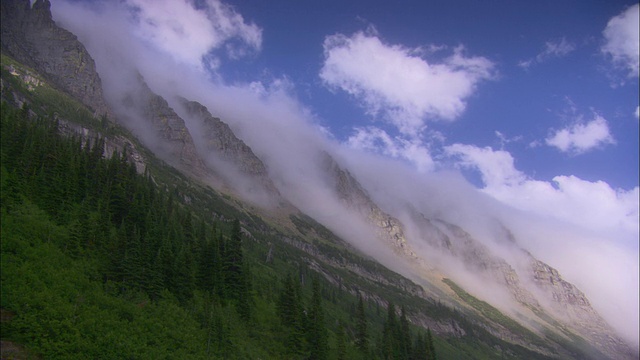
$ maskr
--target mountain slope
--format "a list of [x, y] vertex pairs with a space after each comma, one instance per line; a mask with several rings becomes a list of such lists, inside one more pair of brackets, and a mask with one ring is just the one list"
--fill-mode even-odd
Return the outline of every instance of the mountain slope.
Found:
[[[231, 188], [241, 192], [245, 197], [250, 198], [263, 195], [271, 196], [274, 200], [280, 198], [280, 194], [271, 180], [264, 164], [242, 140], [238, 139], [228, 125], [217, 118], [213, 117], [206, 107], [197, 102], [179, 98], [180, 105], [184, 108], [186, 116], [190, 117], [196, 122], [199, 135], [200, 151], [210, 166]], [[232, 172], [237, 172], [240, 174], [228, 174]]]
[[[288, 220], [268, 211], [255, 212], [253, 207], [236, 198], [236, 194], [219, 193], [205, 186], [215, 174], [227, 182], [240, 178], [251, 182], [248, 193], [238, 192], [251, 200], [251, 192], [281, 196], [269, 177], [266, 166], [245, 143], [236, 137], [227, 125], [215, 117], [201, 104], [184, 99], [180, 101], [185, 109], [174, 111], [166, 100], [151, 91], [140, 74], [133, 74], [133, 87], [121, 94], [111, 118], [135, 133], [141, 141], [132, 138], [119, 148], [128, 148], [129, 154], [138, 154], [139, 172], [146, 166], [158, 181], [184, 189], [179, 196], [204, 217], [211, 216], [220, 219], [241, 218], [246, 235], [257, 243], [256, 259], [280, 251], [281, 260], [304, 264], [324, 277], [328, 284], [346, 290], [352, 296], [362, 294], [370, 303], [385, 307], [388, 300], [408, 305], [411, 322], [427, 326], [453, 343], [475, 343], [507, 349], [500, 354], [516, 358], [539, 357], [586, 357], [591, 348], [580, 349], [584, 341], [574, 333], [579, 332], [602, 352], [613, 358], [629, 358], [629, 351], [591, 307], [585, 296], [574, 286], [563, 280], [556, 270], [528, 255], [531, 267], [524, 273], [496, 254], [460, 227], [438, 219], [429, 219], [414, 209], [408, 213], [418, 230], [407, 231], [404, 217], [385, 212], [352, 174], [327, 154], [323, 165], [335, 193], [347, 209], [356, 213], [372, 226], [380, 241], [423, 270], [431, 265], [414, 250], [417, 240], [426, 242], [432, 248], [447, 254], [506, 289], [560, 340], [542, 331], [533, 332], [486, 303], [482, 304], [453, 282], [438, 283], [435, 277], [420, 279], [421, 287], [390, 271], [363, 255], [316, 221], [292, 209]], [[102, 99], [99, 76], [88, 53], [73, 35], [56, 26], [51, 19], [48, 1], [37, 1], [30, 9], [28, 1], [2, 1], [2, 47], [3, 55], [2, 98], [16, 105], [27, 102], [36, 114], [46, 114], [53, 108], [40, 96], [39, 89], [45, 87], [64, 92], [56, 98], [80, 102], [88, 107], [88, 114], [107, 114], [106, 102]], [[119, 143], [109, 131], [118, 128], [117, 124], [105, 126], [94, 119], [77, 126], [68, 110], [59, 107], [56, 115], [68, 125], [70, 132], [79, 131], [87, 139], [89, 133], [101, 133], [113, 143]], [[546, 312], [531, 290], [523, 285], [523, 274], [553, 300], [554, 311]], [[152, 150], [155, 155], [184, 172], [188, 178], [166, 169], [158, 170], [152, 156], [139, 156], [147, 151], [141, 143]], [[197, 135], [185, 120], [189, 116], [195, 118], [202, 132]], [[58, 49], [72, 48], [72, 52], [42, 51], [43, 41]], [[283, 273], [260, 262], [260, 268], [277, 277]], [[462, 314], [436, 302], [446, 298], [448, 306], [461, 307]], [[568, 321], [555, 316], [561, 312], [570, 314]], [[210, 160], [212, 156], [222, 160], [227, 166]], [[536, 336], [535, 342], [527, 337]]]
[[3, 53], [34, 69], [46, 79], [59, 86], [61, 90], [67, 93], [89, 108], [96, 115], [100, 116], [110, 114], [103, 97], [101, 81], [96, 71], [95, 62], [74, 34], [57, 26], [52, 19], [50, 9], [51, 3], [47, 0], [39, 0], [34, 3], [32, 9], [30, 0], [21, 1], [2, 1], [0, 8], [2, 27], [1, 33], [2, 41], [1, 49]]

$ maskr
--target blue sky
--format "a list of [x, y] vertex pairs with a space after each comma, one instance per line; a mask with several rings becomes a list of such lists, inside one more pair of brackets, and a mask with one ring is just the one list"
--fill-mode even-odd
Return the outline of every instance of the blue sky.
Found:
[[[267, 118], [288, 108], [291, 129], [310, 122], [330, 145], [394, 159], [425, 175], [450, 170], [461, 172], [478, 190], [509, 206], [595, 230], [623, 230], [628, 235], [614, 238], [637, 251], [639, 227], [638, 44], [639, 3], [624, 1], [494, 1], [488, 2], [466, 1], [365, 1], [279, 1], [161, 0], [85, 1], [71, 0], [53, 3], [54, 19], [80, 36], [94, 58], [105, 84], [118, 76], [119, 67], [109, 70], [117, 56], [136, 67], [157, 92], [180, 84], [210, 106], [212, 112], [231, 124], [240, 137], [266, 158], [276, 145], [257, 138], [252, 144], [246, 133], [267, 123]], [[242, 111], [263, 107], [262, 113], [241, 116]], [[280, 134], [281, 138], [303, 136], [293, 131]], [[215, 104], [216, 98], [230, 98], [226, 104]]]
[[[509, 153], [516, 169], [528, 178], [553, 182], [554, 176], [575, 176], [590, 182], [605, 181], [612, 189], [631, 190], [639, 183], [638, 126], [638, 4], [631, 1], [431, 1], [233, 1], [161, 1], [131, 0], [123, 2], [135, 15], [139, 35], [184, 62], [207, 70], [214, 81], [227, 84], [260, 84], [267, 87], [286, 84], [287, 91], [314, 115], [314, 120], [340, 142], [413, 163], [421, 172], [456, 167], [477, 187], [487, 186], [482, 174], [490, 170], [469, 162], [469, 152], [451, 145], [460, 144]], [[197, 12], [209, 14], [198, 19]]]
[[[455, 47], [463, 46], [466, 57], [483, 57], [493, 64], [493, 76], [477, 81], [470, 95], [463, 98], [465, 109], [449, 121], [426, 115], [422, 118], [426, 126], [423, 142], [433, 157], [442, 158], [442, 145], [461, 143], [506, 150], [511, 153], [519, 170], [536, 179], [550, 180], [557, 175], [574, 175], [589, 181], [604, 180], [614, 188], [630, 189], [638, 185], [638, 120], [634, 113], [638, 105], [638, 76], [628, 76], [629, 71], [602, 50], [606, 40], [603, 33], [610, 19], [622, 13], [635, 3], [627, 1], [554, 1], [532, 2], [496, 1], [489, 2], [449, 1], [357, 2], [353, 1], [299, 2], [230, 1], [247, 23], [254, 23], [262, 29], [262, 46], [260, 51], [237, 61], [224, 61], [218, 70], [229, 81], [253, 81], [270, 77], [285, 78], [293, 84], [296, 96], [310, 108], [338, 140], [347, 141], [357, 127], [374, 126], [383, 129], [391, 136], [397, 136], [397, 129], [386, 121], [383, 113], [367, 114], [361, 97], [351, 96], [339, 87], [329, 86], [319, 75], [326, 59], [323, 44], [327, 37], [338, 34], [350, 37], [359, 32], [380, 40], [385, 47], [400, 47], [409, 52], [418, 48], [441, 47], [439, 51], [416, 55], [428, 63], [437, 63], [451, 54]], [[546, 144], [546, 140], [556, 132], [593, 121], [598, 116], [604, 118], [610, 137], [581, 150], [562, 149]], [[432, 140], [427, 133], [434, 131], [445, 138], [444, 142]], [[471, 171], [466, 175], [479, 186], [479, 177]], [[447, 166], [450, 162], [442, 161], [438, 166]]]

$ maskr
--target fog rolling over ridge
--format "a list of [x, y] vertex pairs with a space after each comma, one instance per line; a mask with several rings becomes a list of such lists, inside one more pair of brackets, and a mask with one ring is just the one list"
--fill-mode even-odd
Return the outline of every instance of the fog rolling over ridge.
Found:
[[[385, 265], [413, 279], [418, 279], [426, 272], [443, 273], [480, 298], [511, 314], [519, 308], [512, 292], [504, 283], [505, 275], [514, 276], [514, 288], [527, 289], [540, 304], [560, 316], [563, 308], [556, 308], [550, 290], [536, 284], [529, 254], [559, 270], [562, 277], [582, 290], [595, 310], [637, 351], [638, 347], [638, 227], [628, 224], [637, 221], [637, 188], [629, 193], [636, 196], [636, 212], [609, 224], [581, 223], [551, 202], [543, 213], [539, 207], [511, 206], [499, 200], [488, 186], [482, 191], [466, 181], [453, 164], [443, 160], [431, 171], [419, 171], [409, 163], [355, 149], [337, 140], [320, 125], [321, 121], [295, 96], [296, 87], [285, 78], [277, 78], [262, 82], [228, 83], [221, 74], [205, 71], [210, 64], [186, 62], [184, 48], [161, 48], [156, 43], [162, 34], [143, 27], [129, 12], [129, 7], [103, 3], [89, 7], [80, 3], [60, 1], [52, 4], [54, 18], [58, 24], [77, 35], [96, 62], [108, 103], [116, 114], [132, 113], [122, 103], [122, 95], [134, 91], [139, 84], [134, 74], [139, 73], [151, 91], [162, 96], [180, 115], [178, 97], [199, 102], [214, 116], [227, 123], [235, 135], [247, 144], [255, 155], [264, 163], [269, 182], [283, 198]], [[324, 164], [326, 154], [332, 157], [340, 168], [349, 172], [380, 211], [402, 223], [406, 249], [414, 254], [413, 258], [381, 240], [377, 226], [336, 192], [335, 180]], [[226, 171], [227, 182], [244, 184], [239, 192], [257, 204], [266, 204], [267, 195], [245, 181], [242, 171]], [[152, 148], [162, 148], [162, 144], [151, 134], [145, 135], [145, 122], [130, 116], [128, 125]], [[194, 116], [181, 116], [200, 151], [203, 147], [193, 130], [203, 128]], [[472, 250], [483, 256], [475, 265], [467, 258]], [[208, 159], [206, 152], [199, 151], [205, 163], [215, 163], [218, 159]], [[592, 217], [599, 209], [577, 209]], [[461, 155], [461, 149], [451, 147], [451, 153]], [[210, 47], [222, 46], [224, 36], [219, 43], [211, 42]], [[165, 156], [177, 156], [168, 149]]]

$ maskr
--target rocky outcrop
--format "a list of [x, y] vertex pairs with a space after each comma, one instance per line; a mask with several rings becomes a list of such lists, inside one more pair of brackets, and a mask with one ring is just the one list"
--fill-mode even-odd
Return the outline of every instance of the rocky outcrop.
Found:
[[421, 240], [429, 243], [432, 247], [461, 260], [468, 269], [475, 273], [484, 275], [493, 280], [498, 284], [503, 285], [511, 294], [516, 301], [531, 308], [540, 309], [540, 305], [533, 294], [523, 285], [517, 272], [507, 261], [493, 254], [486, 246], [475, 239], [468, 233], [459, 227], [441, 220], [431, 220], [414, 210], [410, 211], [414, 223], [417, 225], [418, 236]]
[[[202, 131], [194, 136], [200, 136], [196, 144], [200, 143], [200, 150], [204, 158], [212, 157], [219, 160], [236, 169], [246, 180], [250, 180], [258, 187], [257, 191], [264, 191], [274, 196], [280, 197], [279, 192], [271, 180], [264, 164], [245, 143], [236, 136], [227, 124], [212, 115], [205, 106], [197, 102], [179, 98], [181, 104], [190, 118], [198, 123], [197, 127]], [[224, 174], [225, 170], [220, 167], [216, 169], [216, 164], [213, 160], [211, 164], [216, 172]], [[231, 178], [226, 181], [231, 182]]]
[[2, 0], [0, 4], [1, 22], [1, 50], [18, 61], [32, 68], [44, 77], [51, 84], [78, 100], [92, 110], [96, 116], [106, 115], [111, 116], [104, 100], [101, 81], [96, 71], [95, 63], [83, 45], [74, 34], [57, 26], [53, 20], [50, 9], [51, 3], [47, 0], [38, 0], [34, 2], [32, 7], [30, 0]]
[[352, 176], [348, 170], [341, 168], [337, 162], [328, 154], [324, 153], [323, 156], [324, 167], [332, 180], [335, 191], [338, 196], [349, 209], [354, 210], [365, 218], [367, 222], [374, 226], [380, 239], [386, 243], [393, 245], [396, 251], [411, 258], [416, 258], [416, 255], [407, 242], [401, 222], [396, 218], [391, 216], [383, 211], [370, 197], [366, 191], [356, 179]]
[[582, 336], [590, 340], [592, 346], [607, 355], [615, 359], [633, 359], [637, 357], [626, 343], [620, 339], [602, 317], [594, 310], [585, 294], [572, 284], [563, 279], [557, 270], [541, 261], [531, 257], [530, 266], [532, 276], [536, 286], [544, 292], [551, 300], [552, 312], [565, 321]]
[[118, 112], [118, 121], [130, 129], [151, 149], [163, 159], [195, 175], [202, 176], [208, 173], [205, 164], [198, 153], [192, 137], [184, 121], [169, 105], [165, 99], [151, 90], [140, 74], [136, 74], [137, 83], [120, 96], [121, 105], [117, 106]]

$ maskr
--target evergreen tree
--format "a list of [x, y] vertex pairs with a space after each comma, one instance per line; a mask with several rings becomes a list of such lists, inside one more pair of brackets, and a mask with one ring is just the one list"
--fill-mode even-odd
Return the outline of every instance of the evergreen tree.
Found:
[[356, 346], [364, 356], [368, 353], [369, 349], [368, 337], [367, 328], [367, 320], [365, 312], [363, 300], [362, 296], [358, 293], [358, 303], [356, 311], [356, 335], [355, 342]]
[[427, 329], [426, 344], [427, 346], [428, 360], [436, 360], [437, 358], [434, 344], [432, 335], [430, 329]]
[[395, 358], [396, 348], [397, 350], [396, 341], [396, 337], [395, 335], [397, 327], [396, 320], [395, 307], [393, 303], [389, 301], [387, 311], [387, 318], [384, 324], [383, 329], [383, 334], [381, 347], [383, 359], [387, 360], [391, 360]]
[[252, 302], [250, 277], [245, 263], [243, 257], [241, 229], [240, 223], [236, 218], [233, 222], [229, 239], [226, 243], [224, 254], [223, 265], [225, 291], [225, 295], [230, 299], [234, 301], [238, 312], [244, 320], [249, 320], [251, 316]]
[[190, 299], [193, 293], [194, 285], [194, 280], [191, 256], [187, 245], [183, 243], [176, 256], [173, 264], [173, 268], [172, 291], [178, 300], [183, 303]]
[[418, 332], [415, 337], [412, 349], [411, 358], [413, 360], [428, 360], [428, 352], [426, 343], [424, 337], [421, 332]]
[[408, 360], [411, 353], [411, 337], [408, 320], [406, 316], [406, 310], [403, 304], [401, 307], [401, 313], [399, 326], [397, 330], [397, 337], [398, 355], [397, 359]]
[[240, 299], [241, 296], [246, 295], [244, 287], [243, 260], [242, 246], [241, 229], [239, 221], [237, 219], [233, 221], [230, 237], [225, 243], [223, 266], [225, 284], [225, 294], [231, 299], [236, 300]]
[[343, 322], [340, 322], [336, 331], [336, 360], [346, 360], [346, 336], [344, 327], [342, 323]]
[[312, 296], [308, 311], [307, 322], [307, 339], [309, 346], [310, 360], [325, 360], [328, 356], [328, 347], [327, 332], [325, 326], [323, 308], [322, 310], [321, 292], [319, 282], [317, 278], [313, 276], [312, 283]]
[[283, 287], [279, 297], [277, 306], [278, 316], [284, 328], [284, 344], [290, 354], [296, 356], [300, 356], [305, 353], [306, 345], [306, 339], [304, 335], [305, 322], [303, 309], [302, 305], [300, 283], [294, 280], [290, 273], [285, 279], [283, 283]]

